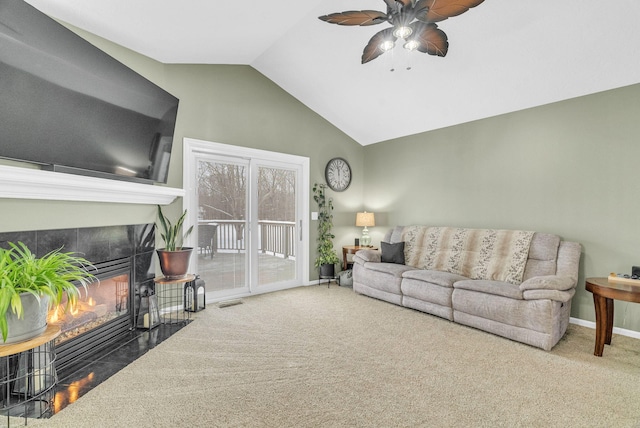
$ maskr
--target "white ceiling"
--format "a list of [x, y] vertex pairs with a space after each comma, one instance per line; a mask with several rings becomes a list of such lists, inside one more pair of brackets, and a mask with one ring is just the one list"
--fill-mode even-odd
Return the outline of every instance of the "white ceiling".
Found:
[[640, 0], [537, 0], [533, 1], [489, 0], [461, 15], [439, 23], [439, 27], [448, 35], [449, 51], [445, 58], [415, 52], [406, 56], [400, 46], [365, 65], [359, 64], [362, 51], [370, 37], [385, 26], [349, 27], [329, 24], [316, 19], [321, 15], [348, 10], [387, 10], [383, 0], [309, 0], [290, 3], [247, 0], [240, 2], [213, 0], [103, 0], [96, 2], [81, 0], [26, 0], [47, 14], [164, 63], [249, 64], [361, 144], [365, 145], [593, 93], [640, 82]]

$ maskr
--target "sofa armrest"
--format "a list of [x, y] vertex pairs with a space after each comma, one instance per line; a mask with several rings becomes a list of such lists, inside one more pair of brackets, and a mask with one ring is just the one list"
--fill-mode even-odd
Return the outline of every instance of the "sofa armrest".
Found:
[[576, 287], [576, 281], [574, 278], [567, 276], [548, 275], [546, 276], [538, 276], [530, 278], [521, 283], [519, 287], [521, 291], [534, 290], [551, 290], [564, 291], [572, 289]]
[[536, 289], [538, 290], [528, 290], [523, 292], [523, 298], [526, 300], [536, 300], [547, 299], [561, 302], [565, 303], [571, 300], [575, 293], [575, 287], [566, 291], [554, 290]]
[[573, 277], [567, 276], [550, 275], [546, 276], [539, 276], [531, 278], [521, 283], [519, 288], [523, 293], [524, 300], [531, 300], [548, 299], [563, 302], [569, 301], [575, 293], [575, 289], [577, 282]]
[[558, 252], [556, 275], [538, 276], [530, 278], [520, 284], [520, 289], [523, 293], [523, 298], [527, 300], [548, 299], [563, 302], [569, 301], [575, 293], [575, 288], [577, 284], [579, 263], [581, 254], [581, 245], [575, 242], [561, 241]]
[[353, 261], [358, 264], [363, 265], [367, 262], [381, 262], [381, 255], [380, 251], [376, 250], [362, 249], [364, 250], [358, 250], [354, 256]]

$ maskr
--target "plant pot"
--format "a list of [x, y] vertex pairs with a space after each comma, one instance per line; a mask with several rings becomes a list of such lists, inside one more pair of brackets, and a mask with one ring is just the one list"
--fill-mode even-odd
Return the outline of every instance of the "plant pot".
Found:
[[320, 266], [320, 271], [319, 276], [321, 279], [334, 278], [335, 276], [335, 265], [333, 264], [324, 264]]
[[48, 314], [50, 297], [46, 295], [41, 296], [39, 302], [36, 297], [29, 293], [22, 293], [20, 296], [23, 308], [23, 318], [20, 318], [10, 310], [7, 311], [6, 320], [7, 318], [8, 332], [7, 339], [3, 344], [15, 343], [24, 341], [40, 335], [47, 329], [47, 318]]
[[179, 250], [173, 251], [168, 251], [161, 249], [156, 250], [159, 260], [162, 273], [168, 279], [179, 279], [185, 277], [188, 272], [190, 259], [193, 248], [191, 247], [184, 247]]

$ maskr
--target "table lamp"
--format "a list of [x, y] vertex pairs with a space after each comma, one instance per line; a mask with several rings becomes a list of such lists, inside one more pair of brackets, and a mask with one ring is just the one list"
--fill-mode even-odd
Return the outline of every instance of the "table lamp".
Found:
[[367, 247], [371, 246], [371, 238], [367, 228], [375, 226], [375, 222], [374, 213], [369, 213], [365, 211], [357, 213], [356, 218], [356, 227], [363, 227], [362, 235], [360, 239], [360, 245]]

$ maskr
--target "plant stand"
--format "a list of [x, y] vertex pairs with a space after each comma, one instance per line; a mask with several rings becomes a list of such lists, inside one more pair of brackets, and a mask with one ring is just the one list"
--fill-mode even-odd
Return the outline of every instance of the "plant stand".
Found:
[[329, 289], [331, 281], [336, 279], [335, 274], [335, 266], [333, 265], [325, 265], [331, 267], [331, 269], [326, 268], [326, 266], [323, 270], [323, 266], [322, 266], [318, 268], [319, 274], [319, 284], [321, 284], [323, 279], [327, 279], [328, 281], [327, 286]]
[[183, 278], [177, 279], [170, 279], [163, 277], [154, 279], [156, 294], [158, 301], [159, 318], [162, 324], [172, 324], [190, 321], [191, 312], [188, 311], [184, 303], [184, 289], [186, 284], [195, 281], [197, 275], [187, 274]]
[[10, 426], [11, 417], [24, 418], [24, 425], [27, 425], [27, 418], [40, 418], [51, 414], [55, 392], [54, 388], [57, 383], [57, 374], [55, 368], [55, 349], [54, 340], [61, 332], [60, 327], [55, 325], [49, 325], [44, 333], [32, 339], [14, 344], [0, 345], [0, 414], [7, 417], [7, 427]]

